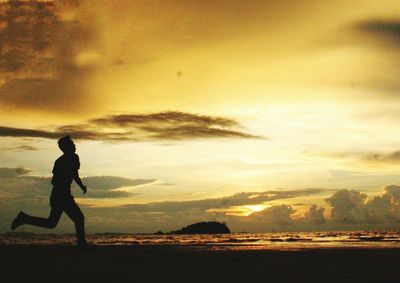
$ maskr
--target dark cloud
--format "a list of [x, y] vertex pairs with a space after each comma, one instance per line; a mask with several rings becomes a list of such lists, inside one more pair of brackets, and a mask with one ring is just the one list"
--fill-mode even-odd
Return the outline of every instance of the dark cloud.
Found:
[[396, 163], [400, 162], [400, 151], [392, 151], [394, 152], [384, 153], [367, 153], [362, 156], [362, 159], [368, 161], [375, 161], [391, 163]]
[[[399, 52], [400, 44], [400, 18], [396, 17], [391, 18], [377, 17], [368, 17], [363, 19], [352, 21], [340, 27], [335, 31], [324, 38], [323, 46], [330, 49], [334, 46], [344, 48], [359, 48], [358, 55], [348, 62], [351, 65], [357, 62], [355, 66], [363, 66], [364, 73], [356, 72], [352, 72], [339, 80], [340, 74], [334, 74], [336, 82], [342, 79], [342, 84], [353, 89], [365, 89], [371, 91], [376, 92], [380, 99], [384, 95], [388, 95], [396, 98], [400, 88], [400, 83], [396, 75], [400, 60]], [[342, 57], [347, 62], [347, 57]]]
[[85, 183], [88, 187], [95, 188], [98, 190], [110, 190], [119, 188], [123, 186], [136, 186], [154, 183], [158, 180], [156, 179], [129, 179], [120, 177], [110, 176], [93, 176], [89, 177], [86, 177], [82, 178], [85, 182]]
[[[112, 176], [93, 176], [89, 177], [83, 177], [82, 181], [88, 188], [88, 192], [85, 197], [92, 198], [114, 198], [131, 197], [138, 194], [136, 193], [118, 190], [119, 188], [126, 187], [134, 187], [142, 185], [151, 184], [157, 181], [156, 179], [132, 179], [120, 177]], [[77, 184], [73, 184], [73, 188], [77, 188]]]
[[236, 131], [214, 128], [210, 127], [194, 126], [179, 126], [181, 127], [170, 128], [148, 127], [142, 127], [140, 128], [146, 131], [152, 133], [151, 137], [155, 139], [170, 139], [175, 140], [193, 138], [212, 138], [216, 137], [227, 138], [256, 138], [256, 136]]
[[400, 153], [399, 149], [394, 151], [388, 152], [375, 152], [371, 151], [347, 153], [338, 154], [336, 157], [341, 158], [339, 157], [345, 158], [352, 157], [358, 159], [362, 161], [369, 162], [391, 163], [399, 163], [400, 161]]
[[303, 152], [302, 154], [304, 155], [322, 157], [338, 159], [352, 159], [367, 162], [373, 162], [392, 163], [396, 163], [400, 162], [400, 150], [396, 150], [388, 152], [378, 152], [371, 150], [366, 150], [364, 151], [349, 151], [327, 152], [329, 151], [323, 152]]
[[0, 82], [0, 103], [7, 106], [13, 106], [19, 108], [32, 108], [50, 111], [73, 111], [76, 105], [85, 105], [88, 99], [85, 81], [94, 71], [88, 66], [81, 66], [76, 63], [76, 57], [82, 52], [93, 49], [95, 41], [93, 28], [90, 24], [81, 22], [81, 18], [76, 18], [65, 20], [61, 15], [64, 9], [77, 1], [9, 1], [0, 3]]
[[312, 205], [309, 209], [305, 214], [305, 220], [311, 224], [312, 225], [317, 225], [324, 224], [326, 221], [324, 215], [324, 211], [326, 210], [322, 207], [318, 207], [317, 205]]
[[[285, 200], [301, 196], [315, 195], [322, 195], [330, 190], [318, 189], [292, 190], [293, 191], [276, 190], [260, 192], [245, 192], [220, 198], [189, 201], [172, 201], [152, 203], [124, 205], [115, 207], [82, 206], [87, 220], [89, 230], [93, 232], [115, 231], [134, 232], [152, 232], [160, 230], [169, 231], [200, 221], [225, 221], [233, 231], [263, 232], [274, 231], [302, 231], [392, 229], [400, 225], [400, 185], [389, 185], [382, 187], [384, 194], [370, 198], [362, 192], [351, 190], [345, 190], [335, 191], [332, 196], [326, 199], [332, 210], [332, 216], [325, 215], [325, 208], [313, 205], [304, 213], [303, 218], [291, 205], [285, 204]], [[0, 228], [4, 231], [8, 230], [9, 223], [18, 211], [22, 209], [35, 215], [46, 215], [49, 209], [48, 200], [50, 178], [29, 176], [27, 169], [15, 168], [2, 168], [0, 172], [3, 172], [0, 202], [0, 211], [3, 216], [0, 222]], [[96, 193], [98, 198], [125, 197], [122, 191], [114, 190], [124, 186], [136, 186], [146, 184], [151, 184], [154, 180], [139, 179], [135, 180], [109, 176], [96, 176], [83, 179], [90, 187], [87, 197], [92, 197]], [[278, 200], [282, 203], [268, 207], [264, 211], [255, 212], [246, 217], [228, 214], [228, 208], [267, 203]], [[70, 222], [62, 223], [59, 231], [71, 231], [65, 227], [73, 229]], [[28, 230], [32, 227], [23, 227]]]
[[362, 224], [390, 226], [391, 225], [397, 225], [400, 221], [400, 186], [394, 185], [387, 185], [382, 188], [385, 192], [383, 195], [374, 197], [368, 200], [366, 194], [356, 191], [342, 190], [335, 193], [332, 197], [327, 199], [327, 201], [332, 207], [332, 221], [336, 223], [345, 224], [353, 224], [358, 225]]
[[400, 186], [391, 184], [393, 185], [387, 185], [382, 188], [387, 192], [388, 196], [390, 196], [391, 199], [393, 203], [399, 204], [400, 200]]
[[294, 213], [296, 212], [292, 207], [288, 205], [282, 204], [283, 205], [278, 205], [267, 208], [265, 210], [258, 212], [253, 213], [252, 218], [256, 218], [257, 219], [261, 222], [263, 222], [268, 225], [274, 225], [285, 226], [292, 225], [294, 222], [290, 216]]
[[245, 217], [237, 216], [231, 216], [227, 219], [225, 221], [231, 225], [235, 230], [256, 232], [297, 231], [312, 231], [323, 230], [327, 228], [326, 221], [324, 214], [324, 208], [312, 205], [307, 212], [305, 212], [302, 218], [299, 213], [296, 212], [292, 205], [282, 204], [268, 207], [262, 211], [255, 212], [250, 215]]
[[24, 144], [26, 145], [18, 145], [12, 148], [13, 151], [34, 151], [38, 150], [38, 148], [32, 145]]
[[288, 217], [296, 211], [291, 206], [285, 205], [272, 206], [263, 212], [255, 213], [248, 217], [233, 216], [229, 214], [229, 208], [245, 205], [253, 205], [275, 200], [283, 200], [297, 197], [323, 193], [323, 189], [307, 189], [303, 190], [282, 191], [246, 192], [224, 197], [211, 199], [204, 199], [189, 201], [171, 201], [141, 204], [134, 204], [115, 207], [84, 207], [92, 215], [96, 215], [96, 229], [125, 231], [150, 232], [161, 230], [168, 231], [176, 229], [190, 224], [196, 222], [208, 220], [219, 221], [224, 221], [236, 231], [275, 231], [290, 230], [294, 228], [296, 223]]
[[20, 144], [22, 145], [17, 145], [5, 148], [0, 148], [0, 152], [3, 151], [34, 151], [39, 150], [39, 148], [33, 145], [29, 144]]
[[88, 187], [89, 191], [86, 197], [93, 198], [114, 198], [131, 197], [137, 194], [135, 193], [117, 190], [116, 189], [123, 187], [133, 187], [143, 185], [151, 184], [157, 181], [156, 179], [129, 179], [120, 177], [108, 176], [93, 176], [82, 178], [83, 183]]
[[400, 186], [396, 185], [387, 185], [382, 188], [384, 194], [370, 198], [364, 193], [353, 190], [341, 190], [334, 192], [332, 196], [326, 199], [331, 208], [331, 217], [325, 217], [325, 208], [312, 205], [303, 217], [291, 217], [295, 212], [293, 208], [289, 205], [281, 205], [268, 208], [263, 211], [254, 213], [248, 217], [231, 217], [227, 222], [240, 227], [251, 227], [251, 231], [308, 231], [331, 230], [371, 230], [396, 229], [400, 223]]
[[5, 147], [0, 147], [0, 153], [13, 151], [14, 152], [32, 151], [40, 150], [39, 149], [39, 148], [31, 144], [16, 144], [16, 145]]
[[66, 125], [54, 128], [53, 130], [29, 129], [5, 127], [0, 127], [0, 136], [9, 137], [31, 137], [40, 138], [57, 139], [64, 135], [69, 134], [75, 139], [94, 140], [121, 141], [154, 140], [179, 140], [203, 138], [261, 138], [261, 137], [235, 130], [231, 127], [239, 127], [238, 123], [232, 119], [179, 112], [173, 111], [150, 114], [126, 114], [109, 116], [90, 120], [86, 123], [74, 125]]
[[391, 218], [390, 213], [391, 215], [392, 203], [390, 194], [385, 194], [382, 196], [376, 196], [367, 202], [366, 202], [361, 211], [363, 213], [361, 214], [362, 218], [359, 221], [367, 222], [373, 224], [379, 224], [387, 222], [388, 219]]
[[[193, 221], [199, 221], [210, 218], [224, 220], [227, 216], [223, 213], [210, 213], [209, 210], [217, 208], [226, 209], [235, 206], [258, 204], [268, 201], [291, 198], [321, 193], [322, 189], [308, 189], [304, 190], [282, 191], [247, 192], [214, 199], [203, 199], [191, 201], [172, 201], [142, 204], [134, 204], [115, 207], [103, 207], [83, 206], [83, 210], [88, 213], [88, 217], [94, 217], [89, 222], [98, 224], [97, 229], [107, 229], [109, 223], [114, 223], [114, 229], [127, 230], [133, 222], [142, 227], [148, 227], [140, 231], [150, 231], [147, 229], [166, 229], [179, 228], [179, 226], [189, 224]], [[5, 178], [1, 178], [2, 187], [0, 189], [0, 211], [5, 213], [5, 219], [10, 220], [21, 209], [33, 214], [46, 215], [48, 211], [48, 198], [51, 190], [50, 177], [39, 177], [26, 175], [30, 172], [20, 168], [3, 169]], [[145, 185], [155, 183], [156, 179], [132, 179], [109, 176], [94, 176], [83, 178], [83, 182], [88, 186], [88, 192], [84, 198], [121, 198], [136, 195], [118, 189], [122, 187]], [[0, 227], [8, 227], [9, 223], [0, 222]], [[73, 188], [73, 192], [79, 192], [79, 190]]]
[[0, 38], [1, 57], [0, 62], [0, 71], [7, 73], [17, 73], [25, 71], [29, 71], [32, 65], [44, 64], [45, 60], [41, 61], [44, 52], [49, 46], [52, 35], [52, 27], [59, 22], [54, 14], [54, 7], [53, 3], [47, 3], [36, 1], [10, 1], [0, 3], [0, 21], [1, 25]]
[[249, 205], [253, 205], [274, 200], [295, 198], [295, 197], [311, 195], [321, 193], [323, 189], [305, 189], [303, 190], [273, 191], [255, 192], [248, 192], [238, 193], [234, 195], [225, 197], [190, 201], [180, 201], [174, 202], [174, 201], [150, 203], [146, 204], [138, 204], [126, 205], [120, 208], [130, 211], [143, 212], [163, 212], [174, 213], [172, 212], [181, 213], [187, 211], [201, 211], [206, 212], [207, 210], [218, 209], [228, 209], [235, 206]]
[[387, 20], [379, 19], [371, 19], [364, 21], [360, 22], [355, 25], [356, 29], [360, 31], [369, 35], [373, 39], [377, 40], [377, 43], [381, 44], [384, 46], [388, 47], [388, 43], [397, 47], [400, 47], [400, 19], [385, 19]]
[[27, 174], [32, 171], [24, 168], [13, 168], [3, 167], [1, 168], [0, 169], [0, 178], [10, 178], [22, 176]]
[[352, 223], [361, 221], [363, 217], [363, 211], [364, 203], [367, 198], [367, 195], [353, 190], [340, 190], [332, 195], [331, 197], [326, 199], [326, 202], [331, 205], [332, 209], [332, 220], [334, 221], [346, 223]]
[[18, 128], [4, 127], [0, 126], [0, 136], [7, 137], [25, 137], [44, 138], [55, 139], [60, 137], [60, 133], [55, 132], [51, 132], [43, 130], [38, 130], [28, 129]]
[[[28, 202], [33, 198], [48, 198], [52, 186], [50, 177], [30, 176], [30, 170], [23, 168], [8, 168], [4, 167], [0, 169], [0, 178], [2, 185], [0, 192], [0, 198], [5, 199], [13, 199], [26, 198]], [[151, 184], [157, 181], [156, 179], [132, 179], [113, 176], [93, 176], [81, 178], [83, 182], [88, 188], [88, 192], [85, 197], [92, 198], [117, 198], [130, 197], [136, 195], [135, 193], [119, 190], [117, 190], [123, 187], [133, 187], [142, 185]], [[79, 191], [77, 185], [74, 182], [71, 189]]]
[[142, 124], [147, 125], [152, 123], [161, 124], [173, 125], [177, 126], [186, 125], [209, 126], [211, 125], [216, 126], [227, 127], [238, 126], [237, 122], [231, 119], [194, 114], [173, 111], [164, 112], [142, 115], [144, 114], [136, 114], [114, 115], [109, 116], [101, 118], [95, 119], [90, 120], [90, 122], [98, 125], [105, 126], [120, 126], [120, 127], [132, 125], [140, 125]]

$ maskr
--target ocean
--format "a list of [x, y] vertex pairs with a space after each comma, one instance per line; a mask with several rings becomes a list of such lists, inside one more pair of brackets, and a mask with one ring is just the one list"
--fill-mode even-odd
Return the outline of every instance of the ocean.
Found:
[[[150, 234], [121, 234], [109, 233], [88, 235], [88, 242], [93, 245], [105, 246], [122, 245], [175, 246], [186, 248], [213, 250], [292, 250], [338, 248], [342, 249], [351, 248], [375, 249], [400, 248], [400, 232], [396, 231], [341, 231], [339, 232], [306, 232], [262, 233], [241, 233], [206, 235], [178, 235], [164, 234], [160, 235]], [[66, 235], [48, 234], [12, 233], [7, 233], [0, 236], [0, 245], [75, 245], [75, 235], [71, 234]]]

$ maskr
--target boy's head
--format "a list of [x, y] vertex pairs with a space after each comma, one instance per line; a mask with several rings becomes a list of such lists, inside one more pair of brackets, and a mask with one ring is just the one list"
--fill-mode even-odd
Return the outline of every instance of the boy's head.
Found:
[[68, 135], [63, 137], [58, 140], [58, 145], [61, 151], [63, 151], [63, 153], [75, 153], [76, 149], [75, 145], [70, 136]]

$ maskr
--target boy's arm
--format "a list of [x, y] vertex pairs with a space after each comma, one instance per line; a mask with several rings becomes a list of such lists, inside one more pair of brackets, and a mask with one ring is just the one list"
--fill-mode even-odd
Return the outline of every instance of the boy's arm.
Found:
[[87, 191], [87, 189], [85, 185], [84, 186], [80, 178], [78, 171], [76, 171], [74, 178], [75, 182], [79, 185], [83, 192], [84, 195]]
[[75, 171], [74, 178], [75, 182], [79, 185], [83, 192], [83, 194], [86, 194], [87, 190], [86, 186], [84, 185], [83, 184], [80, 178], [78, 170], [79, 170], [80, 166], [79, 156], [75, 154], [74, 156], [75, 158]]

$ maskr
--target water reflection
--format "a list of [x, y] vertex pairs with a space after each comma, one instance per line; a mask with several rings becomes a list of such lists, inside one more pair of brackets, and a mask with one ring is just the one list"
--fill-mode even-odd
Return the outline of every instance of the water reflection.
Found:
[[[164, 235], [142, 234], [114, 234], [113, 233], [88, 235], [88, 239], [92, 244], [99, 245], [161, 245], [178, 246], [198, 249], [221, 250], [294, 250], [322, 248], [400, 248], [400, 233], [395, 231], [377, 231], [369, 232], [361, 231], [345, 232], [306, 232], [284, 233], [246, 233], [211, 235]], [[0, 236], [0, 244], [31, 245], [73, 245], [75, 241], [74, 235], [54, 235], [32, 234], [16, 234], [6, 234]]]

